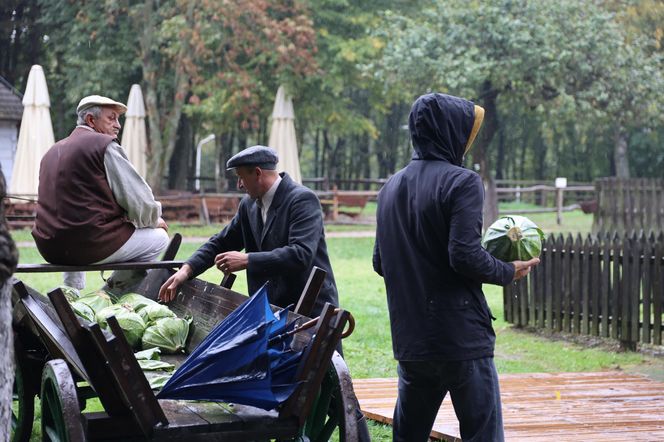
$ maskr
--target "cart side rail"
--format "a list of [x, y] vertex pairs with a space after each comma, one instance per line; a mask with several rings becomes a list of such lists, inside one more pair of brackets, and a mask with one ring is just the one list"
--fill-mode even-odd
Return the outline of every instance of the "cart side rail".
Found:
[[305, 349], [296, 373], [296, 381], [301, 383], [293, 394], [284, 404], [280, 411], [280, 417], [285, 418], [295, 416], [298, 420], [301, 427], [305, 422], [311, 410], [326, 372], [330, 365], [332, 356], [341, 339], [342, 334], [350, 315], [347, 311], [339, 309], [335, 312], [335, 307], [326, 303], [319, 317], [314, 335], [310, 343]]

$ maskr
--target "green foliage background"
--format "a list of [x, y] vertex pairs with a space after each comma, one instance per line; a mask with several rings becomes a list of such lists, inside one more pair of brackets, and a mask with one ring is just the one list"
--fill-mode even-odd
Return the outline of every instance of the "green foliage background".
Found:
[[[216, 147], [206, 160], [219, 165], [235, 152], [251, 144], [268, 142], [271, 108], [278, 85], [284, 84], [294, 100], [303, 176], [325, 176], [332, 179], [386, 177], [407, 163], [411, 152], [405, 124], [410, 105], [416, 97], [431, 90], [465, 96], [488, 109], [483, 130], [466, 166], [478, 167], [484, 177], [549, 180], [562, 174], [578, 182], [609, 175], [662, 176], [664, 161], [661, 146], [664, 128], [661, 112], [664, 90], [662, 54], [664, 3], [654, 0], [563, 0], [552, 2], [529, 0], [449, 1], [357, 0], [242, 1], [182, 0], [105, 0], [101, 2], [61, 0], [9, 0], [0, 9], [3, 26], [0, 38], [0, 74], [22, 91], [31, 63], [43, 64], [52, 97], [52, 113], [57, 138], [67, 135], [73, 124], [73, 108], [82, 95], [95, 92], [125, 100], [132, 82], [142, 84], [148, 109], [151, 147], [150, 182], [156, 189], [190, 187], [195, 143], [211, 132], [217, 135]], [[222, 176], [207, 184], [223, 191], [231, 181]]]

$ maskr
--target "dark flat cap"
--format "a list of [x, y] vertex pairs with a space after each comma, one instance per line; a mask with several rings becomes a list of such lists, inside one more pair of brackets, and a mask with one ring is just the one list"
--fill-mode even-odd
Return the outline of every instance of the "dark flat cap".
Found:
[[227, 161], [227, 169], [233, 169], [242, 166], [254, 166], [269, 170], [274, 170], [278, 161], [278, 154], [273, 148], [260, 145], [256, 145], [245, 149], [236, 154]]

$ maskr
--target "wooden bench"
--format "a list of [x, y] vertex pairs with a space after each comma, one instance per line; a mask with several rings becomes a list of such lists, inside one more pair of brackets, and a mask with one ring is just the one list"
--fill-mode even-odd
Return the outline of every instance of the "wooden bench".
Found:
[[[376, 198], [378, 192], [374, 191], [340, 191], [335, 189], [330, 192], [318, 192], [320, 202], [326, 217], [332, 221], [336, 221], [341, 214], [354, 218], [360, 217], [368, 201]], [[348, 210], [350, 209], [360, 209], [358, 210]]]
[[165, 195], [158, 198], [162, 205], [162, 216], [168, 222], [175, 221], [185, 223], [199, 223], [205, 225], [212, 223], [225, 223], [234, 216], [238, 209], [240, 200], [244, 194], [178, 194], [176, 195]]

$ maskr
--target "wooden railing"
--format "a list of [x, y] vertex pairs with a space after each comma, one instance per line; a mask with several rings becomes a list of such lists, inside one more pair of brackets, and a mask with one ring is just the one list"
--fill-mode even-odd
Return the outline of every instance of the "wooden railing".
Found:
[[638, 342], [662, 345], [662, 318], [664, 303], [664, 233], [617, 235], [611, 236], [603, 233], [596, 236], [589, 235], [585, 238], [560, 235], [546, 239], [540, 263], [527, 278], [504, 288], [504, 309], [506, 321], [519, 326], [531, 326], [555, 331], [617, 339], [625, 348], [634, 349]]

